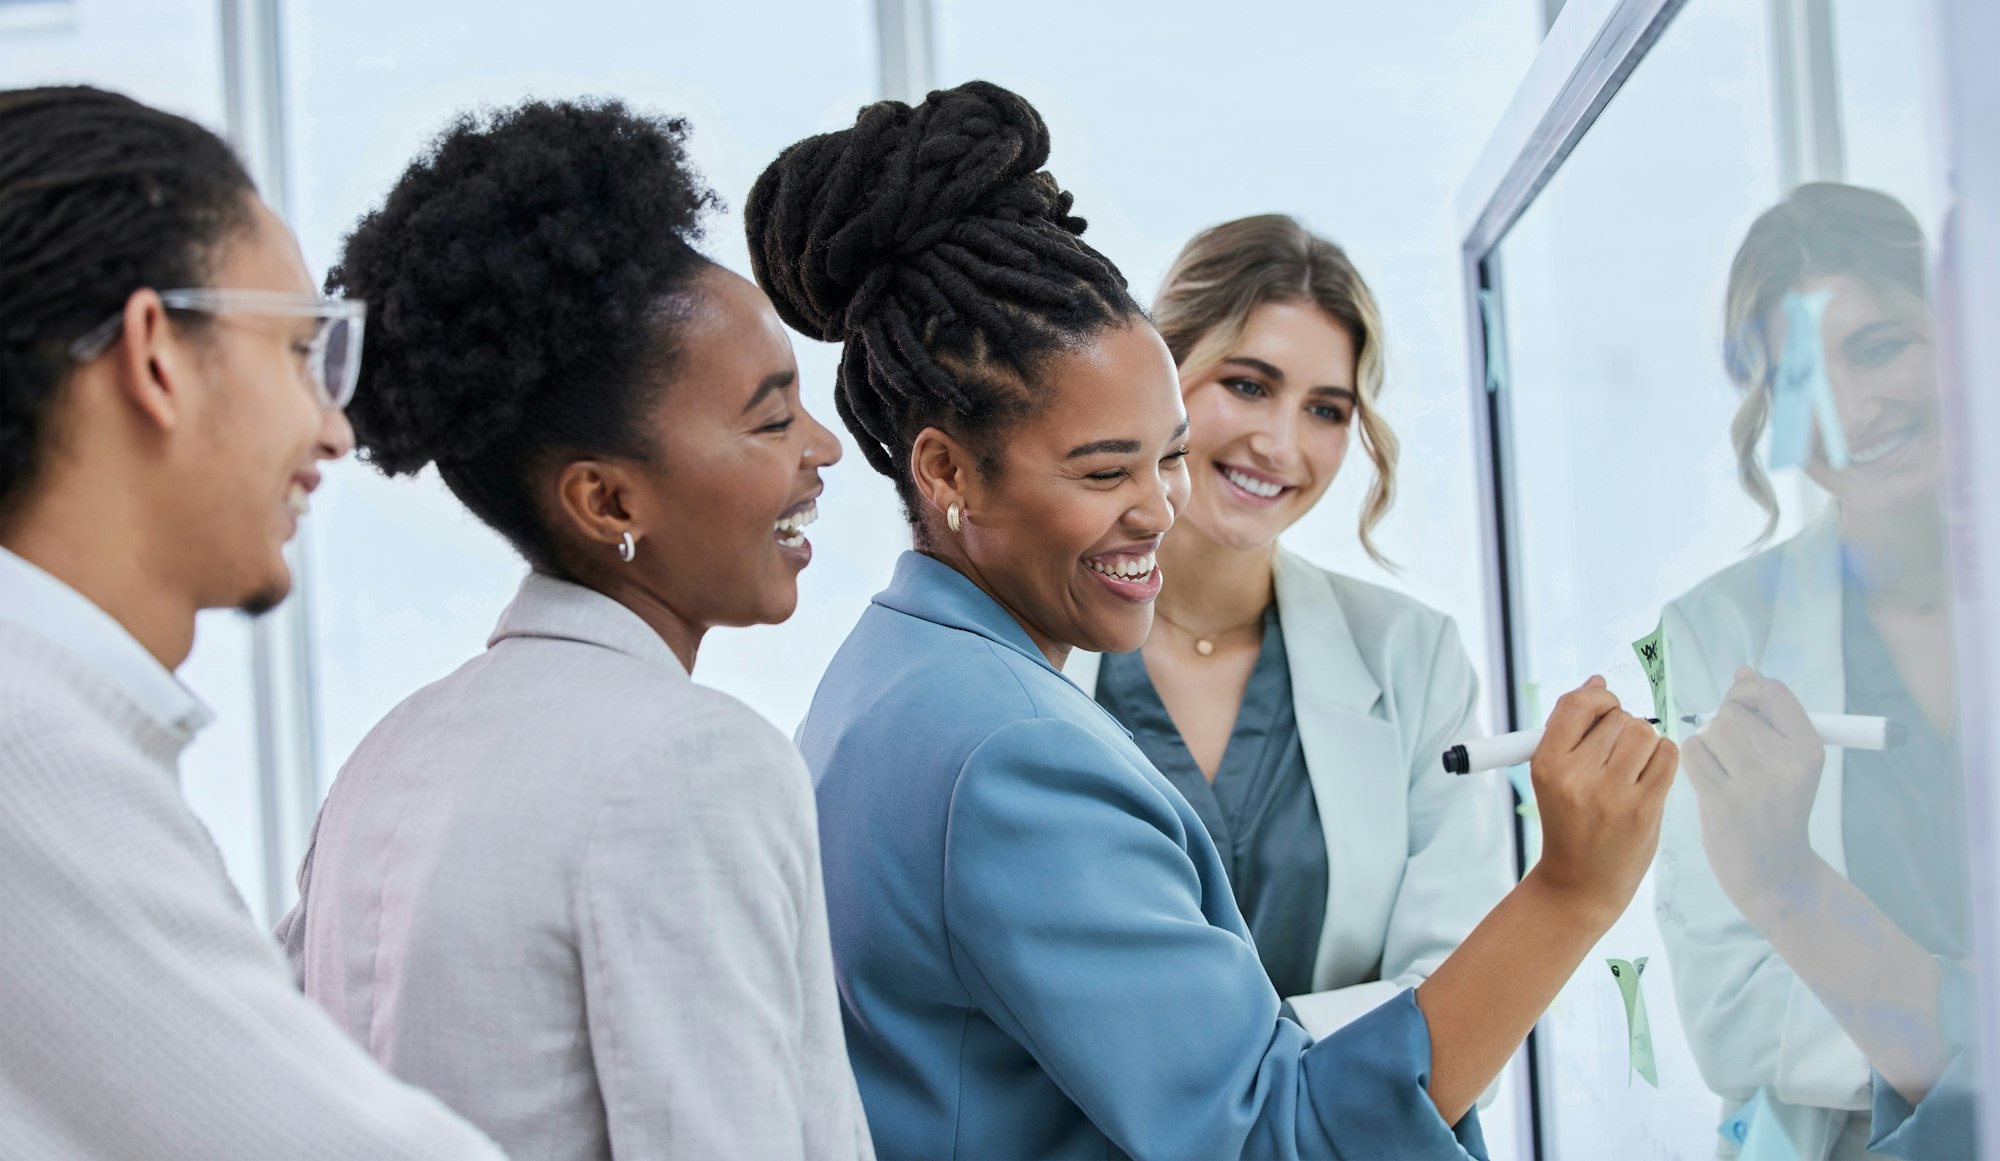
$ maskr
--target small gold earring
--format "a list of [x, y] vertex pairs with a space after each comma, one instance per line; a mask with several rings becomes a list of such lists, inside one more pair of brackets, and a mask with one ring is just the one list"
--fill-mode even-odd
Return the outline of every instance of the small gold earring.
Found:
[[947, 524], [952, 533], [959, 533], [961, 529], [961, 507], [956, 501], [947, 506]]

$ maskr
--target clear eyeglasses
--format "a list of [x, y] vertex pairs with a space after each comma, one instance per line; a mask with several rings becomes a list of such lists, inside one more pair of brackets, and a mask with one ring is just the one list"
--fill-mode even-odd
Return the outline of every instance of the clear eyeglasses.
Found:
[[[215, 315], [239, 315], [320, 319], [320, 324], [306, 354], [306, 371], [323, 406], [343, 409], [352, 398], [358, 379], [367, 304], [358, 300], [328, 300], [312, 294], [239, 289], [191, 288], [159, 291], [160, 298], [168, 309]], [[68, 352], [77, 363], [88, 363], [103, 355], [116, 341], [123, 327], [122, 310], [74, 341]]]

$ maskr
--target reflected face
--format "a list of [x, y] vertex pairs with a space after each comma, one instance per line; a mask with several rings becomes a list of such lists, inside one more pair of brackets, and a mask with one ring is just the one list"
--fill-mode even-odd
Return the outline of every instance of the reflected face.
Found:
[[1340, 469], [1348, 450], [1357, 400], [1355, 343], [1345, 328], [1311, 303], [1283, 302], [1260, 305], [1250, 317], [1241, 340], [1216, 366], [1182, 382], [1190, 427], [1192, 495], [1184, 519], [1214, 542], [1243, 551], [1266, 547], [1317, 503]]
[[[1805, 294], [1823, 289], [1833, 292], [1822, 321], [1823, 354], [1849, 451], [1849, 467], [1836, 473], [1827, 463], [1817, 429], [1807, 474], [1844, 505], [1859, 510], [1891, 508], [1932, 492], [1938, 485], [1943, 450], [1932, 320], [1891, 311], [1862, 280], [1846, 274], [1804, 279], [1796, 289]], [[1766, 321], [1776, 350], [1782, 350], [1785, 324], [1780, 310]]]
[[[295, 534], [320, 479], [318, 463], [350, 452], [353, 434], [343, 413], [321, 405], [306, 362], [319, 325], [315, 319], [273, 317], [242, 313], [207, 318], [199, 335], [197, 361], [209, 390], [190, 402], [191, 438], [181, 450], [180, 527], [188, 531], [178, 542], [190, 575], [200, 576], [203, 607], [236, 607], [258, 614], [280, 603], [293, 582], [282, 548]], [[225, 245], [209, 284], [214, 287], [313, 294], [315, 290], [292, 232], [261, 200], [255, 200], [250, 227]]]
[[816, 517], [822, 469], [840, 460], [840, 443], [801, 405], [797, 366], [788, 335], [765, 294], [753, 282], [715, 266], [698, 277], [691, 316], [677, 326], [678, 356], [672, 378], [652, 413], [651, 438], [655, 453], [637, 471], [639, 485], [629, 502], [636, 525], [647, 532], [634, 566], [644, 570], [644, 583], [686, 619], [704, 626], [766, 624], [785, 621], [797, 607], [797, 576], [809, 564], [813, 550], [802, 529]]
[[967, 558], [986, 585], [1045, 648], [1050, 643], [1108, 652], [1127, 652], [1142, 645], [1151, 627], [1153, 604], [1164, 580], [1154, 554], [1187, 498], [1186, 445], [1187, 424], [1171, 356], [1152, 326], [1137, 321], [1107, 330], [1079, 349], [1048, 360], [1041, 377], [1049, 397], [1032, 416], [1005, 430], [996, 449], [998, 471], [973, 474], [967, 496], [967, 521], [960, 535]]

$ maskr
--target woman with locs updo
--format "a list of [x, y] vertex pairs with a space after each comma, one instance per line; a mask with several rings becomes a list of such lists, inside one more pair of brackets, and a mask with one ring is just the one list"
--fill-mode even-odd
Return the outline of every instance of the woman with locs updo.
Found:
[[1110, 715], [1061, 674], [1071, 649], [1126, 653], [1144, 642], [1163, 580], [1156, 553], [1187, 497], [1187, 422], [1172, 356], [1048, 173], [1049, 133], [1034, 109], [1007, 89], [975, 81], [911, 105], [887, 101], [864, 108], [852, 128], [794, 144], [757, 181], [746, 215], [754, 267], [783, 318], [812, 337], [844, 343], [835, 398], [871, 465], [894, 481], [908, 511], [915, 544], [831, 663], [799, 738], [818, 787], [829, 913], [849, 1048], [878, 1150], [887, 1157], [1415, 1157], [1484, 1154], [1472, 1103], [1632, 895], [1649, 862], [1676, 750], [1593, 679], [1560, 699], [1533, 765], [1546, 833], [1544, 858], [1432, 977], [1318, 1041], [1283, 1015], [1202, 820]]
[[1190, 421], [1190, 497], [1160, 555], [1174, 582], [1162, 590], [1144, 648], [1122, 656], [1073, 651], [1064, 672], [1133, 732], [1135, 742], [1197, 810], [1223, 856], [1234, 893], [1272, 983], [1307, 1032], [1319, 1039], [1427, 977], [1505, 893], [1513, 877], [1509, 817], [1492, 780], [1455, 777], [1438, 760], [1445, 748], [1477, 733], [1475, 676], [1452, 620], [1402, 594], [1324, 569], [1280, 546], [1278, 536], [1316, 506], [1357, 443], [1374, 473], [1359, 525], [1362, 546], [1380, 559], [1370, 534], [1393, 500], [1398, 444], [1378, 405], [1384, 378], [1383, 323], [1372, 293], [1342, 249], [1282, 214], [1232, 220], [1199, 233], [1172, 264], [1152, 315], [1175, 360]]
[[839, 459], [839, 443], [803, 410], [790, 340], [761, 291], [696, 251], [700, 213], [714, 201], [684, 158], [685, 124], [639, 116], [614, 103], [532, 103], [449, 126], [348, 239], [331, 284], [380, 305], [352, 418], [363, 454], [392, 476], [435, 465], [453, 494], [519, 551], [531, 568], [482, 655], [401, 703], [362, 743], [332, 786], [299, 877], [300, 902], [280, 929], [301, 985], [390, 1070], [440, 1096], [517, 1157], [581, 1159], [692, 1157], [861, 1159], [872, 1155], [837, 1019], [810, 783], [793, 747], [745, 705], [690, 682], [698, 646], [710, 627], [783, 622], [793, 611], [822, 469]]

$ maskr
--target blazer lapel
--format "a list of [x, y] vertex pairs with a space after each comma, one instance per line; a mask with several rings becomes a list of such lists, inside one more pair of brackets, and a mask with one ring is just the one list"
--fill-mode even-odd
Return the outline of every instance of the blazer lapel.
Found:
[[1326, 844], [1328, 864], [1328, 903], [1314, 968], [1315, 989], [1324, 989], [1335, 976], [1364, 970], [1380, 952], [1371, 937], [1385, 926], [1398, 883], [1377, 873], [1383, 866], [1401, 867], [1400, 859], [1381, 857], [1384, 843], [1399, 849], [1407, 842], [1407, 785], [1397, 726], [1373, 715], [1383, 690], [1361, 655], [1328, 573], [1281, 548], [1275, 564], [1276, 597], [1287, 650], [1297, 725]]

